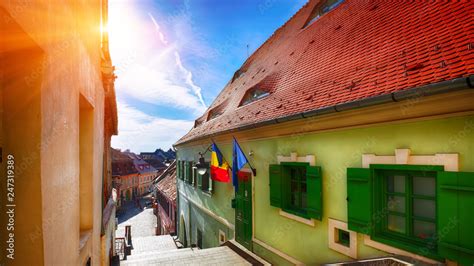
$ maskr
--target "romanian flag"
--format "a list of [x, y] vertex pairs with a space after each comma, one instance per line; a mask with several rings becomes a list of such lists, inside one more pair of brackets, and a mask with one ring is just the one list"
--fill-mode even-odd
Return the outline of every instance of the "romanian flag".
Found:
[[229, 166], [228, 163], [224, 161], [223, 157], [220, 151], [215, 143], [212, 144], [211, 153], [211, 176], [212, 180], [218, 181], [221, 182], [229, 182], [230, 180], [229, 173], [228, 168], [229, 170]]

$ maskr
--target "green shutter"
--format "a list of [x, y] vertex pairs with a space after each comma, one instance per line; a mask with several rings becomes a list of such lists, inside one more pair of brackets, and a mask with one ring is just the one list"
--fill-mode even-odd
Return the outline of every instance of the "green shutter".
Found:
[[350, 230], [366, 234], [370, 234], [371, 230], [372, 198], [372, 181], [370, 169], [366, 168], [347, 168], [347, 198], [348, 220], [348, 227]]
[[197, 182], [198, 188], [202, 188], [202, 175], [197, 174]]
[[438, 222], [437, 231], [439, 239], [438, 248], [438, 252], [442, 257], [459, 262], [462, 265], [474, 265], [474, 229], [473, 225], [474, 217], [474, 173], [469, 172], [438, 172], [437, 185], [437, 204]]
[[270, 165], [269, 168], [270, 193], [270, 205], [276, 207], [282, 208], [283, 207], [282, 200], [282, 175], [281, 166], [279, 165]]
[[182, 179], [182, 161], [177, 161], [177, 177], [180, 179]]
[[189, 163], [190, 162], [186, 161], [184, 163], [185, 172], [184, 170], [185, 174], [184, 179], [187, 183], [189, 179]]
[[307, 215], [312, 218], [320, 220], [322, 219], [322, 183], [321, 168], [313, 166], [306, 166], [306, 172], [307, 178], [306, 176], [307, 188]]

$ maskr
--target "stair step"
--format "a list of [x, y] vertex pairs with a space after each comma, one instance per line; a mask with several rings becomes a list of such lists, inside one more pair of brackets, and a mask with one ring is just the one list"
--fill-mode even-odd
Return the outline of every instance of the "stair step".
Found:
[[166, 256], [169, 254], [175, 254], [178, 252], [190, 251], [192, 249], [188, 248], [184, 248], [186, 249], [165, 250], [160, 250], [148, 251], [136, 254], [133, 254], [128, 256], [127, 259], [128, 260], [133, 259], [137, 259], [145, 257], [153, 257]]
[[141, 265], [147, 263], [163, 262], [170, 261], [174, 261], [179, 260], [179, 258], [188, 257], [192, 256], [197, 251], [189, 249], [179, 249], [172, 251], [158, 252], [146, 254], [132, 255], [127, 257], [127, 260], [121, 261], [121, 265]]
[[174, 241], [171, 236], [167, 235], [162, 236], [156, 236], [138, 237], [133, 239], [132, 242], [133, 246], [132, 255], [150, 251], [156, 251], [175, 250], [177, 249]]

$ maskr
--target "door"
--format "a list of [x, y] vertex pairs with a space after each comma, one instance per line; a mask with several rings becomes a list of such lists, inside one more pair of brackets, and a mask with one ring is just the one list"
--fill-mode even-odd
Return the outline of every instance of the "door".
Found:
[[248, 172], [238, 171], [238, 190], [236, 193], [236, 211], [235, 215], [236, 233], [236, 241], [238, 242], [252, 252], [252, 184], [251, 180], [252, 174]]

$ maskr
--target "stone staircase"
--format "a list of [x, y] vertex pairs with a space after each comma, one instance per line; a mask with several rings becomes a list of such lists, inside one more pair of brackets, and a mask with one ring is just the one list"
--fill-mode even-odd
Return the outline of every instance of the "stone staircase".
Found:
[[162, 236], [133, 237], [133, 249], [127, 259], [120, 262], [120, 265], [128, 265], [132, 266], [145, 265], [250, 265], [252, 264], [240, 256], [230, 248], [226, 246], [222, 246], [208, 249], [188, 248], [177, 248], [172, 237], [168, 235]]

